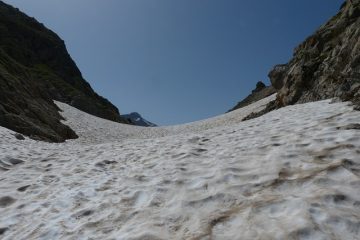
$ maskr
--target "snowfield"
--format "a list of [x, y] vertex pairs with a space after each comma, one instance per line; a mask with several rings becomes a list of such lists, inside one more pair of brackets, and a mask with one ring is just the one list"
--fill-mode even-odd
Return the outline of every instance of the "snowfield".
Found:
[[62, 103], [57, 103], [68, 125], [81, 137], [58, 145], [30, 140], [17, 140], [11, 130], [0, 127], [0, 239], [148, 239], [360, 239], [360, 124], [360, 112], [352, 110], [348, 103], [333, 103], [329, 100], [286, 107], [252, 120], [241, 122], [242, 118], [252, 112], [261, 110], [274, 95], [237, 111], [206, 120], [172, 127], [146, 128], [118, 124], [89, 115]]

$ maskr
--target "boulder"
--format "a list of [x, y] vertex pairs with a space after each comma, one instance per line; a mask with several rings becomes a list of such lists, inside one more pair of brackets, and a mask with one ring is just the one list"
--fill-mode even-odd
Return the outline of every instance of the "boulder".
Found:
[[25, 140], [25, 137], [21, 134], [17, 133], [14, 135], [16, 139], [21, 140]]

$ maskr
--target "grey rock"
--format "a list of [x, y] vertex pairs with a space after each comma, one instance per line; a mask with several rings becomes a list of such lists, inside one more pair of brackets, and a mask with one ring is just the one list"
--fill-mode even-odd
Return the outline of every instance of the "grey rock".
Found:
[[14, 135], [16, 139], [21, 140], [25, 140], [25, 137], [21, 134], [17, 133]]
[[20, 187], [16, 190], [20, 192], [24, 192], [32, 185], [24, 185], [26, 186], [24, 186]]
[[13, 204], [13, 203], [17, 200], [9, 196], [3, 196], [5, 197], [0, 197], [0, 208], [4, 208]]
[[1, 227], [0, 230], [0, 235], [2, 235], [9, 229], [6, 227]]
[[280, 64], [282, 65], [277, 65], [272, 69], [268, 75], [270, 79], [272, 85], [276, 90], [280, 89], [284, 86], [285, 76], [286, 78], [286, 73], [288, 70], [288, 66], [285, 64]]
[[341, 130], [360, 130], [360, 124], [355, 123], [353, 124], [349, 124], [345, 126], [339, 127], [336, 129]]

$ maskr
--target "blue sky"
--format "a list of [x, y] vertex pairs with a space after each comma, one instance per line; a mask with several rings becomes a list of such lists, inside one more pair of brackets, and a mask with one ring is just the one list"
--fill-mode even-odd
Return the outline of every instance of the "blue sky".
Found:
[[138, 112], [151, 121], [160, 125], [168, 125], [189, 122], [214, 116], [225, 112], [250, 93], [257, 81], [261, 80], [268, 84], [267, 74], [274, 65], [287, 62], [291, 57], [294, 48], [337, 12], [343, 0], [176, 0], [16, 0], [4, 0], [45, 24], [65, 41], [68, 51], [79, 67], [84, 77], [99, 94], [107, 98], [118, 107], [121, 113]]

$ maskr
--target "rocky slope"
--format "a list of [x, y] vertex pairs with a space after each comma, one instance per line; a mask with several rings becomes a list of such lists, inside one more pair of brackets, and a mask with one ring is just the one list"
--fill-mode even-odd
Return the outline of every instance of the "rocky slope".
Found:
[[91, 87], [83, 78], [79, 70], [67, 52], [64, 42], [53, 32], [40, 23], [16, 9], [0, 1], [0, 125], [29, 136], [35, 139], [58, 142], [77, 137], [74, 131], [60, 122], [62, 118], [57, 107], [52, 100], [64, 102], [93, 115], [114, 121], [126, 123], [128, 121], [121, 117], [117, 108], [107, 100], [95, 93]]
[[236, 110], [240, 108], [242, 108], [251, 104], [267, 97], [275, 93], [276, 91], [273, 86], [266, 86], [263, 82], [259, 81], [256, 85], [256, 87], [252, 92], [251, 94], [246, 97], [246, 98], [239, 102], [231, 109], [228, 112]]
[[339, 13], [328, 21], [325, 25], [321, 26], [318, 30], [295, 49], [293, 58], [289, 63], [275, 66], [269, 74], [273, 87], [277, 89], [278, 93], [276, 101], [268, 106], [268, 110], [285, 106], [287, 105], [337, 97], [343, 100], [355, 102], [355, 108], [360, 109], [360, 4], [360, 0], [347, 0], [341, 7]]

